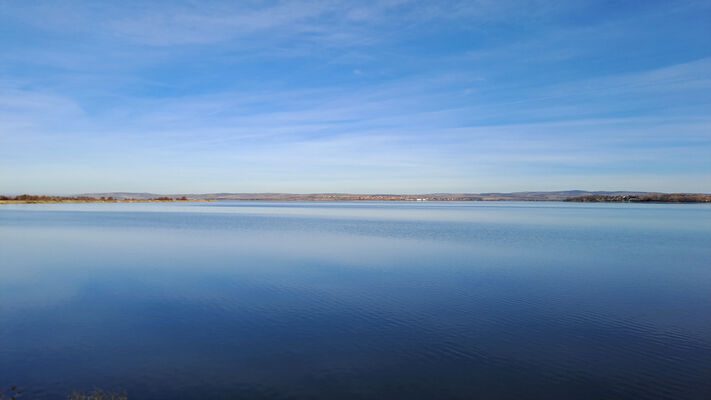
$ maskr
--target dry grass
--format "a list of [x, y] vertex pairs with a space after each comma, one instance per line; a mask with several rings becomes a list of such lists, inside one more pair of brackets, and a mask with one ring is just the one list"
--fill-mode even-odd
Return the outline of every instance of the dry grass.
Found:
[[23, 391], [19, 390], [17, 386], [12, 386], [9, 390], [5, 391], [1, 389], [0, 390], [0, 400], [15, 400], [21, 397], [23, 393]]

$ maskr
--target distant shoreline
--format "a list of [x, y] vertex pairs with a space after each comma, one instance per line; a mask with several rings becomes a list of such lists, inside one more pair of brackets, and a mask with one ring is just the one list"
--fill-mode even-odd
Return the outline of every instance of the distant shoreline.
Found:
[[285, 194], [281, 193], [227, 194], [174, 195], [166, 196], [137, 193], [119, 193], [96, 196], [83, 195], [77, 196], [46, 196], [24, 195], [12, 197], [0, 196], [0, 204], [64, 204], [87, 203], [164, 203], [187, 202], [242, 201], [324, 202], [342, 202], [346, 201], [365, 202], [383, 201], [424, 202], [457, 202], [495, 201], [570, 202], [593, 203], [670, 203], [674, 204], [693, 203], [711, 203], [711, 195], [703, 194], [671, 193], [597, 192], [567, 191], [569, 192], [528, 192], [472, 194], [438, 194], [416, 195], [376, 194], [361, 195], [357, 194]]

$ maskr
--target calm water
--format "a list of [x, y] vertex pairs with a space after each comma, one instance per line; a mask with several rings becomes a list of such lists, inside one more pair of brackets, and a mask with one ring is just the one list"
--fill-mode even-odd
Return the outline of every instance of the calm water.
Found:
[[73, 390], [103, 389], [127, 391], [130, 399], [220, 398], [411, 399], [630, 398], [711, 399], [711, 207], [704, 205], [664, 205], [528, 203], [294, 203], [220, 202], [187, 204], [105, 204], [0, 206], [0, 388], [21, 385], [32, 399], [60, 399]]

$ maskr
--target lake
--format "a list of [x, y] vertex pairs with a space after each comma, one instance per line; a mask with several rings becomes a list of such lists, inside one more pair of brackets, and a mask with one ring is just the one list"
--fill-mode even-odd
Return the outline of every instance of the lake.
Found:
[[97, 388], [128, 393], [128, 399], [277, 399], [300, 398], [325, 399], [711, 399], [711, 205], [593, 204], [506, 202], [403, 202], [381, 203], [216, 202], [200, 203], [0, 205], [0, 389], [18, 384], [28, 399], [64, 399], [71, 391]]

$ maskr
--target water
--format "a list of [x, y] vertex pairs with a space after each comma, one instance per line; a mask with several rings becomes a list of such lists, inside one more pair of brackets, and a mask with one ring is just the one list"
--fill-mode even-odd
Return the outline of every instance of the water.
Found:
[[69, 392], [97, 387], [128, 393], [129, 399], [277, 398], [352, 399], [378, 398], [559, 399], [710, 399], [711, 391], [711, 207], [704, 205], [585, 204], [549, 203], [293, 203], [221, 202], [214, 203], [146, 204], [0, 205], [0, 388], [18, 385], [33, 399], [64, 399]]

